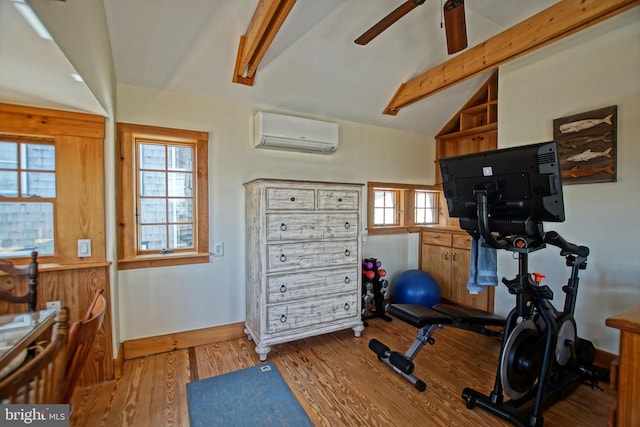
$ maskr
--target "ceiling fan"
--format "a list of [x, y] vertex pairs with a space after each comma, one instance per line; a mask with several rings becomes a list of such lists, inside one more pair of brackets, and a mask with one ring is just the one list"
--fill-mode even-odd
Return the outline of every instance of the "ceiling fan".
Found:
[[[467, 47], [467, 42], [466, 25], [464, 7], [464, 0], [447, 0], [444, 4], [444, 20], [448, 53], [453, 54]], [[407, 0], [355, 40], [355, 44], [365, 45], [405, 15], [418, 6], [423, 4], [427, 0]]]

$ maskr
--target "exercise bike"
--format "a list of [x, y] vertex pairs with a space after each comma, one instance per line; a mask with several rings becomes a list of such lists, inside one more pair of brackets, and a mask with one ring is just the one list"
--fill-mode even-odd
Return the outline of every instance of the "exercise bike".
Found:
[[[596, 389], [598, 380], [607, 374], [592, 367], [595, 350], [590, 342], [578, 337], [574, 315], [579, 282], [579, 271], [587, 268], [588, 247], [569, 243], [556, 232], [544, 232], [541, 222], [528, 223], [526, 233], [496, 235], [490, 231], [487, 190], [478, 190], [477, 195], [478, 229], [487, 244], [495, 248], [516, 252], [518, 259], [518, 274], [513, 280], [501, 280], [516, 298], [516, 306], [507, 316], [498, 367], [493, 390], [488, 396], [469, 388], [464, 389], [462, 396], [469, 410], [477, 406], [518, 426], [543, 426], [543, 410], [570, 393], [580, 384], [586, 382]], [[528, 254], [544, 248], [548, 244], [558, 247], [571, 271], [567, 284], [562, 289], [565, 295], [564, 308], [558, 311], [552, 303], [554, 293], [548, 286], [541, 284], [543, 275], [528, 272]]]

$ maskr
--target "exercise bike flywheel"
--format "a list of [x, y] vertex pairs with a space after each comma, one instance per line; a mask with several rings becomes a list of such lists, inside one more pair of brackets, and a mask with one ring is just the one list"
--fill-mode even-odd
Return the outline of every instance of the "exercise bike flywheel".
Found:
[[558, 327], [558, 331], [555, 352], [555, 358], [558, 365], [563, 366], [572, 358], [572, 350], [576, 342], [577, 338], [576, 325], [573, 316], [567, 315], [562, 317], [557, 321]]
[[502, 352], [500, 362], [500, 377], [504, 394], [513, 400], [521, 398], [534, 387], [537, 382], [544, 350], [544, 345], [541, 345], [541, 334], [534, 320], [530, 319], [518, 324], [513, 330], [507, 339]]

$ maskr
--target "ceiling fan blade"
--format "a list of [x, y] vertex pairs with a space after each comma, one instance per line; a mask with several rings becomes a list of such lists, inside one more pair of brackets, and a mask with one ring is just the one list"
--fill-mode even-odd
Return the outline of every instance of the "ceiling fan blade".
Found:
[[444, 5], [444, 17], [448, 54], [452, 54], [467, 48], [467, 39], [466, 24], [464, 6], [464, 0], [447, 0]]
[[407, 0], [407, 1], [394, 10], [368, 30], [356, 39], [354, 41], [356, 44], [365, 45], [397, 21], [416, 7], [424, 3], [427, 0]]

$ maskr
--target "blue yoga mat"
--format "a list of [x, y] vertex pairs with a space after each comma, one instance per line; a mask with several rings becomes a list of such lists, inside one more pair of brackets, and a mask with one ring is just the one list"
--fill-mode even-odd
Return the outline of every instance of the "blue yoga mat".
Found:
[[271, 362], [261, 365], [193, 382], [187, 384], [188, 411], [191, 427], [234, 426], [290, 426], [294, 427], [313, 426], [309, 418], [293, 394], [275, 366]]

